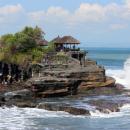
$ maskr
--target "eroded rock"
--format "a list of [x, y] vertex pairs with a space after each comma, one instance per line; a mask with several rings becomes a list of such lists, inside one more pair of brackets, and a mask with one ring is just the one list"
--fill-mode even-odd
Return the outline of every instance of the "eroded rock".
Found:
[[19, 90], [10, 92], [6, 92], [4, 95], [5, 100], [7, 101], [12, 100], [22, 100], [32, 98], [32, 92], [31, 91], [27, 89], [22, 89], [24, 90]]
[[107, 113], [108, 114], [112, 112], [119, 112], [120, 111], [120, 107], [124, 106], [123, 105], [123, 103], [121, 102], [116, 102], [104, 100], [90, 100], [89, 103], [90, 105], [95, 106], [96, 109], [103, 113]]
[[40, 104], [36, 107], [38, 108], [41, 109], [43, 109], [51, 111], [62, 111], [67, 112], [74, 115], [90, 115], [90, 114], [89, 110], [88, 110], [81, 108], [77, 108], [72, 106], [66, 105], [68, 104], [64, 104], [60, 105], [62, 104], [49, 103], [45, 103], [44, 104]]

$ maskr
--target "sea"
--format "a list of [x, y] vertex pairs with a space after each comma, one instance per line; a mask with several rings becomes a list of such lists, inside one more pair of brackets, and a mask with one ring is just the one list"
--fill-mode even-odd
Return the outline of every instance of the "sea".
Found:
[[[42, 110], [34, 108], [18, 108], [14, 106], [15, 107], [9, 108], [0, 108], [0, 130], [130, 130], [130, 104], [126, 104], [122, 107], [120, 108], [120, 112], [116, 112], [109, 114], [104, 114], [96, 110], [92, 107], [84, 103], [84, 101], [88, 100], [92, 97], [85, 97], [81, 100], [73, 101], [67, 101], [67, 99], [55, 99], [55, 103], [56, 101], [63, 102], [67, 102], [71, 103], [80, 107], [85, 107], [90, 109], [91, 111], [91, 116], [76, 116], [63, 112], [53, 112], [45, 110]], [[117, 83], [120, 83], [124, 85], [126, 89], [130, 89], [130, 48], [90, 48], [84, 47], [81, 49], [85, 49], [88, 52], [87, 57], [97, 61], [97, 63], [105, 67], [106, 71], [106, 74], [115, 78]], [[102, 95], [99, 96], [94, 98], [104, 99], [104, 98], [116, 100], [121, 97], [119, 96], [112, 97], [110, 96], [106, 97]]]

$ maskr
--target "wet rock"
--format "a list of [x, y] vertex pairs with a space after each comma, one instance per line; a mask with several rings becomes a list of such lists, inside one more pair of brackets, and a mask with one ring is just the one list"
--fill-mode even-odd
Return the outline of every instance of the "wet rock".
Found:
[[124, 105], [123, 104], [122, 102], [117, 102], [119, 103], [116, 102], [104, 100], [90, 100], [89, 103], [90, 105], [95, 106], [96, 109], [103, 113], [107, 113], [107, 114], [111, 112], [119, 112], [120, 111], [120, 107]]
[[22, 89], [24, 90], [19, 90], [5, 93], [4, 96], [4, 97], [6, 101], [13, 100], [22, 100], [32, 98], [32, 92], [31, 91], [27, 89]]
[[0, 95], [0, 102], [5, 102], [5, 99], [3, 95]]
[[36, 103], [34, 103], [31, 101], [26, 101], [28, 102], [24, 101], [26, 102], [15, 102], [15, 104], [14, 105], [21, 108], [35, 108], [36, 107]]
[[4, 105], [5, 103], [5, 99], [2, 93], [0, 96], [0, 107]]
[[51, 111], [62, 111], [67, 112], [74, 115], [90, 115], [90, 112], [87, 110], [82, 108], [78, 108], [71, 106], [65, 105], [67, 104], [62, 105], [64, 104], [60, 105], [62, 104], [48, 103], [44, 103], [46, 104], [40, 104], [36, 107], [40, 109], [43, 109]]
[[65, 110], [64, 111], [74, 115], [90, 115], [90, 112], [88, 110], [81, 108], [69, 107], [65, 107]]
[[58, 105], [60, 104], [54, 103], [40, 103], [37, 107], [37, 108], [42, 109], [48, 110], [51, 111], [63, 111], [63, 107], [65, 107], [64, 104]]
[[121, 84], [117, 83], [116, 85], [115, 83], [115, 87], [119, 90], [124, 90], [125, 87]]

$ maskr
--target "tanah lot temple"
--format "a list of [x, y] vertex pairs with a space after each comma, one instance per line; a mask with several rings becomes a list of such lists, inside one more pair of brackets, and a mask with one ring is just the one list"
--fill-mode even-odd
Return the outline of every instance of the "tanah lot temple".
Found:
[[79, 93], [83, 93], [89, 89], [100, 87], [104, 87], [113, 86], [115, 85], [115, 80], [111, 78], [106, 76], [105, 71], [105, 69], [94, 61], [86, 57], [87, 52], [85, 50], [81, 50], [78, 46], [80, 43], [80, 41], [71, 36], [66, 36], [62, 37], [58, 37], [52, 40], [51, 43], [53, 43], [55, 49], [48, 53], [47, 53], [45, 57], [41, 63], [34, 65], [32, 78], [27, 81], [27, 86], [31, 87], [32, 91], [37, 95], [35, 96], [44, 97], [63, 96], [70, 95], [74, 95]]

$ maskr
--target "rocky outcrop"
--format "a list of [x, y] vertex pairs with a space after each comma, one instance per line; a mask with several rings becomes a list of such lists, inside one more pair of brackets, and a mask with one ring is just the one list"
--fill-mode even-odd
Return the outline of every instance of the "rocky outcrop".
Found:
[[37, 105], [38, 104], [32, 101], [34, 100], [30, 101], [26, 101], [16, 102], [12, 105], [14, 105], [21, 108], [35, 108]]
[[66, 78], [58, 78], [48, 77], [44, 78], [43, 77], [36, 79], [32, 79], [27, 82], [27, 85], [32, 87], [31, 88], [31, 89], [35, 96], [40, 97], [45, 97], [60, 96], [73, 95], [77, 93], [77, 87], [79, 86], [80, 82], [79, 80]]
[[33, 77], [32, 79], [28, 80], [26, 84], [31, 87], [32, 92], [36, 93], [35, 94], [35, 96], [42, 97], [51, 97], [71, 95], [77, 94], [87, 90], [90, 89], [102, 87], [113, 87], [115, 83], [115, 80], [111, 78], [106, 77], [104, 68], [97, 65], [96, 62], [89, 60], [86, 64], [89, 62], [89, 64], [85, 67], [78, 66], [68, 67], [67, 69], [55, 68], [51, 69], [53, 70], [45, 69], [40, 73], [41, 77]]
[[7, 91], [4, 95], [4, 100], [8, 101], [13, 100], [24, 100], [32, 98], [32, 92], [31, 91], [27, 89], [22, 89], [24, 90], [20, 90], [8, 92]]
[[90, 100], [89, 103], [90, 105], [95, 106], [96, 110], [98, 110], [103, 113], [107, 113], [108, 114], [112, 112], [119, 112], [120, 111], [120, 107], [123, 106], [123, 103], [120, 102], [116, 103], [112, 101], [102, 100]]
[[90, 89], [98, 88], [105, 87], [116, 87], [115, 84], [115, 79], [110, 77], [106, 77], [106, 81], [105, 82], [93, 81], [87, 81], [87, 80], [82, 82], [78, 88], [79, 92], [82, 93]]
[[67, 112], [74, 115], [87, 115], [85, 116], [90, 115], [90, 112], [88, 110], [81, 108], [77, 108], [72, 106], [66, 105], [68, 104], [63, 104], [49, 103], [41, 103], [43, 104], [39, 104], [37, 107], [37, 108], [42, 109], [48, 110], [51, 111], [62, 111]]
[[[36, 108], [43, 109], [51, 111], [62, 111], [75, 115], [80, 115], [89, 116], [91, 115], [91, 111], [95, 111], [96, 112], [97, 110], [101, 112], [102, 113], [106, 113], [108, 114], [112, 112], [119, 112], [121, 107], [125, 104], [126, 104], [130, 103], [129, 96], [129, 91], [127, 90], [123, 91], [118, 88], [114, 87], [100, 87], [102, 88], [97, 88], [88, 90], [85, 94], [85, 95], [72, 96], [64, 98], [52, 98], [54, 99], [48, 98], [30, 98], [31, 93], [30, 90], [24, 89], [25, 90], [14, 91], [15, 95], [19, 95], [22, 97], [20, 98], [16, 96], [16, 98], [11, 92], [11, 96], [10, 98], [10, 93], [2, 94], [1, 93], [0, 100], [0, 106], [5, 106], [9, 107], [16, 106], [22, 108]], [[83, 97], [87, 97], [87, 100]], [[8, 96], [6, 95], [9, 94]], [[90, 107], [85, 107], [88, 106]]]
[[[36, 75], [25, 83], [21, 83], [21, 85], [15, 83], [15, 87], [9, 86], [11, 87], [2, 87], [1, 91], [0, 102], [0, 106], [6, 105], [6, 106], [10, 107], [14, 105], [23, 108], [27, 107], [31, 108], [35, 108], [36, 107], [40, 109], [43, 109], [51, 111], [62, 111], [67, 112], [74, 115], [86, 115], [86, 116], [90, 115], [90, 111], [83, 107], [78, 107], [70, 103], [70, 104], [58, 102], [52, 102], [52, 103], [44, 101], [42, 100], [45, 99], [45, 101], [47, 97], [59, 97], [68, 96], [67, 98], [71, 97], [78, 98], [79, 95], [82, 99], [82, 96], [88, 96], [107, 95], [111, 94], [109, 95], [119, 94], [123, 92], [123, 88], [120, 84], [115, 85], [115, 81], [113, 78], [107, 77], [106, 77], [105, 73], [105, 69], [102, 67], [97, 65], [95, 61], [87, 60], [85, 66], [81, 66], [78, 64], [72, 66], [72, 64], [66, 65], [64, 65], [60, 67], [54, 65], [52, 69], [42, 67], [40, 74]], [[112, 101], [108, 102], [107, 100], [101, 100], [97, 99], [99, 100], [90, 100], [85, 103], [96, 108], [94, 109], [104, 113], [117, 112], [119, 111], [119, 108], [124, 104], [121, 102], [117, 102], [117, 103]], [[72, 95], [76, 95], [75, 97]], [[40, 77], [37, 76], [40, 75]]]

